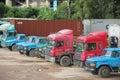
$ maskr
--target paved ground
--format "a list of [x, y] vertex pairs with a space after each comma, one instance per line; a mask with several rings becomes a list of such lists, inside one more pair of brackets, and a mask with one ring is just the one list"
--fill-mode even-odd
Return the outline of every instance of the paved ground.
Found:
[[29, 57], [25, 55], [22, 55], [17, 52], [12, 52], [10, 51], [6, 48], [0, 48], [0, 80], [120, 80], [120, 75], [114, 74], [116, 75], [113, 75], [109, 78], [100, 78], [99, 76], [95, 75], [93, 75], [89, 72], [76, 66], [67, 67], [63, 67], [57, 64], [52, 64], [54, 63], [44, 61], [44, 59], [34, 57], [33, 59], [33, 57]]

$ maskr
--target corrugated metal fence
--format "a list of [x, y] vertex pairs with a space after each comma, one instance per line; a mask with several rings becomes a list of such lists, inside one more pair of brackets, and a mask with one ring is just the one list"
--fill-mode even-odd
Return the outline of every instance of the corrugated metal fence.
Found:
[[80, 36], [78, 35], [82, 34], [82, 20], [11, 20], [10, 22], [15, 25], [15, 27], [18, 33], [23, 33], [27, 35], [31, 35], [42, 36], [46, 36], [50, 34], [50, 33], [54, 33], [62, 29], [72, 29], [74, 32], [74, 36]]

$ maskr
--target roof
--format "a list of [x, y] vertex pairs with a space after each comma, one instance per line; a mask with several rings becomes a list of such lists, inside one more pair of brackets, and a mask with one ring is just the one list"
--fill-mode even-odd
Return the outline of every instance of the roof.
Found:
[[105, 48], [105, 50], [113, 50], [111, 51], [116, 50], [120, 50], [120, 48]]

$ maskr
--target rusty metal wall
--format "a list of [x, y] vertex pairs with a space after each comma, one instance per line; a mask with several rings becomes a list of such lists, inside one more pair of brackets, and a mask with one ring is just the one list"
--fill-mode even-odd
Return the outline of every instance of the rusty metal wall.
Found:
[[15, 25], [15, 27], [18, 33], [25, 33], [27, 35], [33, 35], [42, 36], [46, 36], [50, 34], [50, 33], [54, 33], [62, 29], [72, 29], [74, 32], [74, 36], [80, 36], [78, 35], [82, 34], [82, 21], [80, 20], [11, 20], [10, 22]]

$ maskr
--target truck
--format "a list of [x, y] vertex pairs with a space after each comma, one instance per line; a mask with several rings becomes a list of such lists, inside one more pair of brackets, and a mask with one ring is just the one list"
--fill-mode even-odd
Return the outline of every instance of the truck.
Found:
[[26, 35], [24, 34], [17, 34], [15, 39], [7, 40], [5, 42], [6, 45], [10, 51], [16, 51], [17, 49], [16, 43], [26, 42], [27, 38], [26, 40]]
[[35, 51], [37, 45], [45, 43], [44, 39], [45, 41], [45, 38], [43, 37], [39, 37], [35, 38], [36, 39], [32, 42], [34, 43], [25, 44], [21, 45], [23, 46], [23, 50], [22, 50], [24, 54], [29, 55], [27, 56], [35, 57], [36, 56]]
[[35, 55], [36, 53], [36, 57], [45, 58], [45, 51], [47, 47], [47, 42], [45, 37], [41, 43], [37, 45], [35, 51], [36, 49]]
[[16, 43], [17, 51], [19, 51], [20, 54], [23, 54], [23, 46], [21, 45], [27, 44], [25, 45], [33, 43], [37, 37], [38, 36], [29, 36], [28, 35], [27, 40], [28, 41], [20, 43]]
[[1, 35], [0, 40], [0, 46], [3, 47], [7, 47], [5, 43], [6, 39], [7, 40], [15, 39], [16, 35], [16, 31], [17, 32], [14, 27], [15, 26], [9, 23], [4, 23], [6, 24], [2, 24], [0, 27], [0, 31]]
[[4, 21], [0, 21], [0, 25], [8, 23], [9, 22]]
[[120, 47], [120, 42], [119, 44], [120, 40], [120, 25], [116, 24], [109, 24], [107, 27], [108, 36], [109, 40], [109, 46], [112, 47]]
[[118, 73], [119, 75], [120, 71], [120, 48], [105, 48], [103, 51], [101, 56], [90, 58], [86, 60], [85, 64], [87, 68], [92, 74], [97, 75], [98, 75], [103, 78], [110, 77], [110, 75], [113, 71], [113, 73]]
[[103, 31], [100, 31], [96, 32], [92, 32], [85, 36], [79, 36], [76, 41], [76, 47], [74, 57], [74, 65], [77, 65], [81, 67], [82, 69], [85, 65], [86, 58], [87, 59], [91, 57], [100, 56], [103, 49], [107, 47], [108, 47], [108, 43], [107, 38], [108, 34], [107, 36], [107, 32]]
[[60, 63], [60, 65], [65, 66], [69, 66], [73, 64], [73, 54], [74, 56], [73, 47], [73, 30], [69, 29], [64, 29], [62, 30], [61, 30], [56, 33], [48, 35], [47, 40], [47, 47], [45, 53], [45, 59], [46, 61], [50, 61], [54, 63]]
[[82, 28], [83, 32], [82, 30], [83, 34], [86, 35], [87, 35], [91, 32], [102, 31], [108, 32], [107, 31], [106, 27], [110, 24], [120, 24], [120, 19], [84, 19], [82, 22], [83, 26], [83, 30]]

